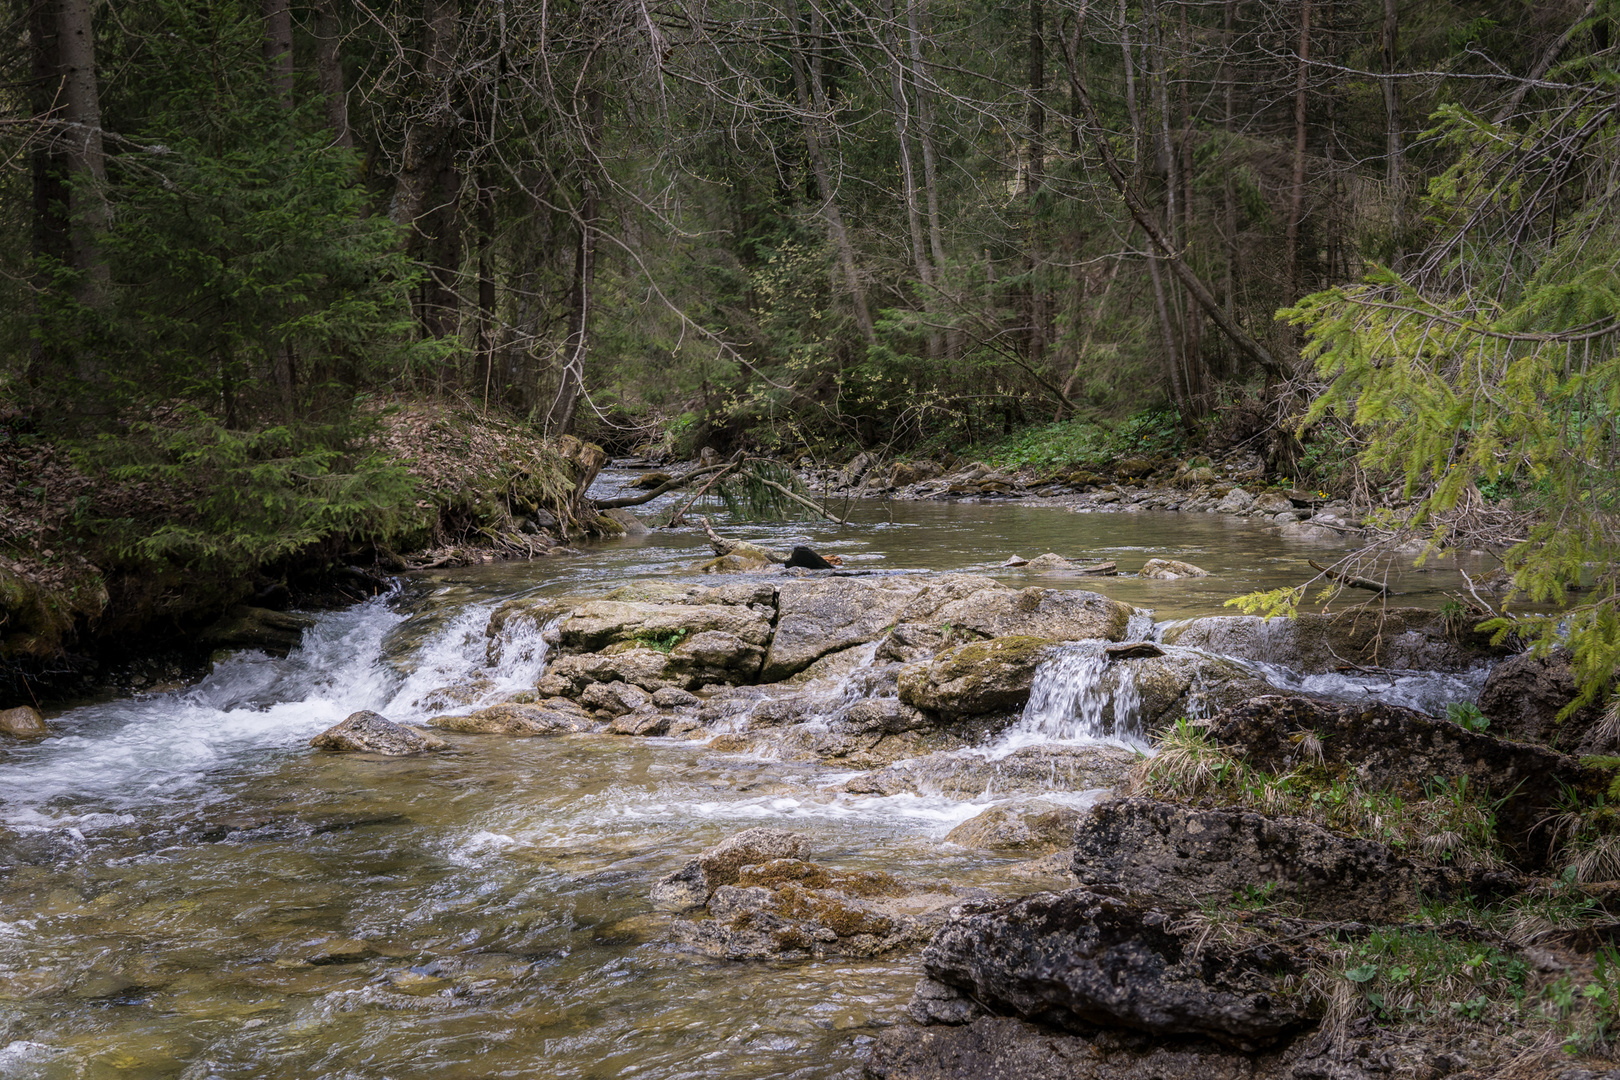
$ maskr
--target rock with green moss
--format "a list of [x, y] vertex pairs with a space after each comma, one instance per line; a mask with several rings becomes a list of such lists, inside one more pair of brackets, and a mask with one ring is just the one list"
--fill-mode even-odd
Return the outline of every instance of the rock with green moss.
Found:
[[1033, 851], [1052, 851], [1073, 845], [1075, 827], [1081, 817], [1081, 812], [1070, 807], [1032, 801], [992, 806], [957, 826], [944, 837], [947, 842], [974, 849]]
[[564, 652], [595, 652], [621, 642], [656, 643], [709, 631], [723, 631], [753, 645], [763, 646], [771, 639], [772, 629], [770, 612], [734, 604], [666, 604], [601, 600], [588, 602], [574, 607], [559, 629], [560, 644]]
[[1018, 635], [971, 643], [944, 650], [927, 663], [908, 666], [899, 675], [899, 696], [904, 703], [949, 717], [1009, 711], [1021, 708], [1028, 698], [1037, 667], [1052, 654], [1056, 642], [1048, 638]]

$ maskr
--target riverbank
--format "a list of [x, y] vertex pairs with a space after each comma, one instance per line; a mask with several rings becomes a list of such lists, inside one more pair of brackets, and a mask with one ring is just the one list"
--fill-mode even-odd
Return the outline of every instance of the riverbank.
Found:
[[336, 502], [373, 497], [350, 489], [341, 473], [323, 480], [334, 504], [331, 527], [311, 535], [293, 550], [266, 558], [144, 553], [140, 539], [196, 525], [203, 519], [204, 488], [119, 479], [119, 471], [95, 465], [78, 444], [41, 435], [24, 414], [10, 415], [0, 423], [0, 630], [0, 708], [38, 704], [104, 690], [138, 690], [197, 677], [212, 650], [250, 645], [282, 650], [297, 642], [297, 625], [267, 630], [264, 613], [352, 604], [392, 588], [391, 575], [414, 568], [462, 566], [499, 558], [541, 558], [572, 551], [570, 542], [621, 532], [617, 523], [602, 520], [582, 499], [606, 458], [598, 448], [576, 439], [543, 440], [525, 426], [461, 404], [404, 398], [372, 406], [372, 424], [353, 456], [377, 454], [396, 465], [402, 479], [381, 493], [363, 532], [348, 532]]
[[[846, 557], [846, 570], [704, 575], [701, 535], [661, 532], [603, 545], [588, 557], [443, 568], [408, 576], [402, 592], [318, 616], [286, 658], [247, 652], [222, 661], [202, 683], [52, 715], [56, 738], [5, 746], [4, 904], [26, 923], [0, 940], [0, 1032], [20, 1068], [97, 1073], [116, 1046], [122, 1075], [170, 1075], [206, 1058], [216, 1072], [295, 1077], [339, 1069], [533, 1071], [581, 1077], [633, 1066], [650, 1076], [682, 1076], [697, 1055], [711, 1077], [930, 1075], [987, 1051], [1004, 1072], [1043, 1047], [1139, 1070], [1178, 1054], [1189, 1077], [1238, 1068], [1262, 1077], [1281, 1052], [1294, 1064], [1329, 1028], [1307, 996], [1277, 1044], [1251, 1054], [1202, 1036], [1037, 1016], [1048, 1028], [964, 1008], [961, 991], [1003, 1010], [1014, 976], [996, 975], [997, 995], [966, 986], [932, 944], [1036, 893], [1109, 890], [1175, 868], [1113, 809], [1125, 795], [1191, 811], [1306, 818], [1320, 830], [1368, 830], [1359, 798], [1334, 801], [1337, 772], [1286, 782], [1257, 737], [1270, 714], [1286, 736], [1317, 729], [1329, 770], [1339, 745], [1384, 746], [1389, 738], [1334, 734], [1345, 701], [1385, 700], [1376, 717], [1407, 717], [1428, 755], [1394, 755], [1417, 771], [1510, 761], [1435, 714], [1458, 702], [1491, 707], [1488, 736], [1537, 737], [1489, 702], [1530, 698], [1523, 683], [1486, 687], [1493, 653], [1426, 608], [1381, 625], [1357, 613], [1277, 623], [1220, 615], [1217, 593], [1254, 586], [1255, 548], [1298, 562], [1269, 526], [1223, 515], [1075, 515], [1038, 507], [909, 502], [890, 524], [873, 504], [860, 532], [789, 523], [746, 535], [780, 546], [797, 528]], [[962, 561], [1043, 529], [1119, 559], [1127, 573], [1099, 584], [1007, 570], [962, 574]], [[1321, 893], [1295, 897], [1278, 884], [1266, 905], [1232, 895], [1132, 909], [1177, 920], [1215, 909], [1214, 933], [1319, 934]], [[361, 709], [431, 734], [444, 748], [400, 757], [315, 750], [309, 740]], [[1443, 806], [1417, 786], [1387, 834], [1363, 837], [1391, 849], [1386, 871], [1450, 881], [1448, 865], [1404, 825]], [[1167, 541], [1198, 542], [1217, 577], [1160, 582], [1129, 576], [1152, 526]], [[1335, 1053], [1400, 1044], [1444, 1053], [1428, 1025], [1357, 1017]], [[1254, 700], [1337, 700], [1327, 711], [1250, 715], [1242, 750], [1220, 733]], [[1200, 761], [1223, 782], [1196, 792], [1181, 773], [1142, 775], [1141, 764]], [[1208, 750], [1166, 741], [1183, 714], [1211, 720]], [[1363, 962], [1321, 948], [1323, 986], [1359, 986], [1345, 974]], [[1082, 834], [1119, 881], [1074, 877]], [[1426, 926], [1379, 903], [1363, 927]], [[1558, 867], [1519, 873], [1512, 896], [1556, 877]], [[1134, 610], [1150, 598], [1184, 619], [1156, 623]], [[1601, 901], [1563, 929], [1602, 926]], [[789, 834], [760, 844], [739, 836], [759, 827]], [[1433, 748], [1447, 741], [1467, 752], [1442, 760]], [[1529, 985], [1537, 1008], [1555, 979]], [[896, 573], [927, 557], [936, 573]], [[1347, 886], [1336, 904], [1369, 900]], [[1148, 854], [1133, 865], [1103, 851]]]

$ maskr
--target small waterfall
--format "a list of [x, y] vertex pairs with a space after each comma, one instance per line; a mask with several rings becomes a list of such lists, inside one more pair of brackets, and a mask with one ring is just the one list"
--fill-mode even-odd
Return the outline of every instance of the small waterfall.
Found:
[[1104, 650], [1108, 642], [1083, 642], [1064, 646], [1060, 653], [1038, 666], [1021, 720], [1006, 732], [990, 752], [993, 758], [1003, 757], [1023, 747], [1051, 743], [1105, 743], [1148, 752], [1149, 748], [1142, 726], [1141, 699], [1130, 664], [1112, 663]]

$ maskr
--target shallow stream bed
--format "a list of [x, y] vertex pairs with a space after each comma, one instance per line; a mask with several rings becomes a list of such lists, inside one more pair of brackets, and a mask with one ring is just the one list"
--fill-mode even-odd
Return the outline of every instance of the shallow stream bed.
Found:
[[[580, 556], [422, 575], [394, 595], [324, 616], [288, 659], [239, 654], [198, 685], [81, 706], [50, 717], [55, 738], [0, 749], [0, 1077], [670, 1077], [855, 1077], [870, 1034], [900, 1019], [919, 970], [914, 956], [862, 962], [722, 963], [673, 949], [647, 897], [652, 882], [707, 845], [750, 825], [775, 824], [810, 834], [817, 862], [1024, 892], [1036, 886], [1008, 872], [1015, 860], [940, 844], [944, 834], [994, 799], [849, 795], [831, 769], [714, 753], [701, 743], [591, 735], [528, 739], [450, 734], [451, 753], [386, 760], [310, 751], [309, 737], [362, 707], [411, 723], [443, 709], [432, 690], [480, 677], [485, 700], [534, 684], [545, 658], [537, 636], [509, 639], [489, 665], [483, 626], [496, 602], [525, 592], [596, 592], [641, 576], [681, 576], [707, 552], [699, 534], [681, 531], [602, 545]], [[1231, 594], [1300, 581], [1305, 560], [1338, 548], [1284, 541], [1267, 526], [1210, 515], [1075, 513], [1014, 505], [863, 504], [846, 530], [823, 524], [727, 530], [784, 546], [796, 537], [865, 570], [942, 569], [994, 572], [1009, 584], [1096, 589], [1169, 618], [1216, 613]], [[1028, 557], [1050, 550], [1077, 559], [1113, 559], [1128, 573], [1152, 556], [1180, 557], [1213, 571], [1197, 581], [1039, 577], [994, 568], [1013, 551]], [[1442, 571], [1404, 576], [1409, 602], [1436, 606], [1456, 575]]]

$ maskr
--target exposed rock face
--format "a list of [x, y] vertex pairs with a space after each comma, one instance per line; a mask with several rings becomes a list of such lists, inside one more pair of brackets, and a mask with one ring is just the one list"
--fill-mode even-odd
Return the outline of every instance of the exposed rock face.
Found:
[[1155, 558], [1147, 561], [1139, 573], [1140, 577], [1145, 578], [1167, 580], [1208, 577], [1209, 572], [1194, 565], [1176, 560]]
[[649, 648], [627, 648], [622, 651], [607, 653], [586, 653], [562, 656], [552, 661], [540, 684], [542, 692], [555, 695], [579, 694], [592, 683], [623, 682], [652, 692], [666, 687], [685, 687], [690, 679], [670, 671], [671, 659], [668, 654]]
[[1351, 611], [1334, 614], [1304, 613], [1293, 619], [1275, 618], [1268, 622], [1256, 616], [1215, 616], [1196, 619], [1165, 631], [1165, 643], [1205, 649], [1228, 656], [1280, 664], [1306, 674], [1326, 673], [1348, 664], [1394, 668], [1465, 672], [1504, 652], [1489, 645], [1488, 636], [1469, 631], [1453, 636], [1440, 612], [1410, 608], [1390, 608], [1381, 623], [1377, 613]]
[[877, 582], [835, 578], [784, 582], [778, 592], [778, 621], [761, 676], [764, 682], [780, 681], [824, 655], [878, 638], [889, 627], [902, 620], [901, 615], [919, 591], [911, 579], [884, 579]]
[[1536, 828], [1561, 802], [1567, 789], [1595, 798], [1605, 786], [1602, 776], [1574, 759], [1543, 746], [1505, 741], [1400, 707], [1376, 703], [1360, 705], [1267, 695], [1222, 713], [1211, 724], [1212, 739], [1259, 768], [1278, 774], [1297, 760], [1299, 731], [1314, 731], [1320, 739], [1324, 762], [1352, 766], [1365, 786], [1416, 796], [1437, 776], [1451, 781], [1464, 776], [1475, 788], [1507, 800], [1496, 809], [1497, 832], [1505, 842], [1518, 848], [1527, 866], [1534, 867], [1545, 857], [1549, 830]]
[[1097, 594], [1041, 589], [1010, 590], [990, 578], [974, 575], [943, 575], [936, 577], [903, 577], [876, 579], [839, 578], [785, 582], [779, 587], [777, 627], [760, 678], [768, 683], [783, 679], [829, 653], [881, 638], [901, 624], [945, 625], [987, 636], [1019, 634], [1062, 640], [1097, 638], [1117, 640], [1124, 634], [1132, 608]]
[[1195, 905], [1208, 901], [1223, 903], [1255, 894], [1248, 891], [1263, 888], [1267, 899], [1298, 903], [1309, 918], [1386, 922], [1402, 922], [1420, 907], [1423, 897], [1451, 895], [1467, 884], [1458, 873], [1413, 865], [1381, 843], [1342, 837], [1308, 822], [1231, 809], [1202, 810], [1143, 798], [1129, 798], [1095, 805], [1074, 830], [1073, 870], [1083, 887], [1118, 889], [1168, 902]]
[[1093, 592], [1055, 590], [1033, 587], [1015, 591], [998, 586], [990, 589], [976, 589], [964, 597], [947, 599], [932, 612], [932, 621], [990, 636], [1023, 635], [1066, 641], [1097, 639], [1116, 641], [1124, 637], [1133, 608]]
[[879, 733], [885, 735], [893, 735], [929, 727], [929, 721], [921, 711], [896, 699], [870, 699], [856, 702], [845, 712], [842, 722], [844, 729], [852, 733]]
[[[1250, 1080], [1291, 1074], [1260, 1071], [1253, 1056], [1203, 1041], [1125, 1048], [1117, 1037], [1095, 1039], [1059, 1033], [1015, 1018], [982, 1015], [961, 1027], [890, 1027], [879, 1033], [867, 1064], [868, 1073], [879, 1080]], [[1366, 1073], [1304, 1073], [1302, 1076], [1360, 1080]]]
[[560, 645], [567, 652], [596, 652], [621, 642], [671, 640], [710, 631], [721, 631], [756, 646], [762, 646], [770, 640], [772, 631], [769, 612], [734, 604], [666, 604], [601, 600], [577, 605], [560, 628]]
[[945, 920], [947, 910], [968, 895], [985, 896], [978, 890], [958, 890], [944, 884], [917, 886], [881, 872], [840, 873], [815, 864], [787, 858], [741, 868], [737, 884], [719, 887], [707, 902], [711, 920], [677, 922], [672, 928], [674, 940], [717, 958], [787, 960], [829, 955], [873, 956], [925, 941]]
[[48, 737], [51, 733], [49, 728], [39, 713], [31, 706], [20, 706], [0, 712], [0, 735], [21, 739], [35, 739]]
[[1031, 803], [993, 806], [952, 829], [945, 837], [946, 841], [970, 848], [1037, 851], [1044, 849], [1049, 851], [1070, 846], [1074, 843], [1075, 827], [1083, 816], [1080, 811], [1067, 807], [1055, 807], [1050, 804]]
[[1074, 569], [1076, 564], [1070, 560], [1056, 554], [1048, 552], [1029, 560], [1026, 565], [1027, 569], [1032, 572], [1039, 573]]
[[1314, 1003], [1287, 986], [1287, 977], [1303, 973], [1302, 948], [1271, 943], [1241, 950], [1214, 941], [1195, 948], [1200, 931], [1183, 923], [1185, 911], [1172, 907], [1148, 906], [1080, 889], [967, 910], [940, 930], [922, 954], [925, 970], [934, 981], [953, 986], [994, 1012], [1021, 1016], [1066, 1027], [1078, 1023], [1134, 1029], [1156, 1035], [1200, 1035], [1246, 1051], [1268, 1045], [1314, 1018]]
[[609, 683], [594, 683], [586, 687], [580, 697], [580, 704], [587, 708], [601, 710], [616, 717], [651, 705], [651, 695], [641, 688], [622, 682], [616, 681]]
[[501, 734], [515, 736], [542, 736], [564, 734], [589, 730], [592, 725], [591, 718], [575, 704], [562, 698], [552, 698], [540, 704], [504, 703], [463, 716], [446, 715], [431, 718], [426, 723], [435, 729], [470, 734]]
[[1524, 653], [1500, 661], [1492, 669], [1479, 696], [1478, 707], [1491, 721], [1490, 733], [1508, 738], [1545, 743], [1575, 755], [1598, 754], [1611, 755], [1620, 750], [1620, 742], [1606, 732], [1595, 730], [1602, 716], [1602, 708], [1597, 702], [1581, 707], [1560, 723], [1556, 715], [1575, 698], [1577, 691], [1568, 650], [1556, 649], [1543, 658]]
[[765, 656], [765, 648], [734, 633], [716, 630], [698, 632], [682, 640], [670, 653], [670, 669], [686, 677], [690, 685], [718, 682], [738, 683], [751, 682], [757, 677]]
[[754, 828], [735, 835], [703, 852], [680, 869], [664, 877], [652, 887], [652, 899], [655, 906], [667, 910], [686, 910], [704, 905], [719, 887], [736, 883], [742, 866], [789, 858], [796, 859], [808, 854], [808, 840], [800, 834], [773, 828]]
[[1036, 669], [1050, 654], [1054, 642], [1045, 638], [1017, 635], [957, 646], [937, 654], [931, 662], [905, 668], [899, 674], [899, 697], [904, 703], [951, 717], [1019, 709], [1027, 701]]
[[215, 623], [204, 630], [198, 637], [198, 643], [209, 649], [258, 649], [271, 654], [284, 655], [301, 643], [303, 631], [315, 625], [316, 620], [309, 616], [243, 605], [238, 605], [231, 608]]
[[402, 756], [443, 749], [447, 745], [437, 737], [395, 723], [372, 711], [360, 711], [311, 739], [310, 746], [331, 751], [357, 751], [389, 756]]
[[1235, 487], [1222, 498], [1215, 508], [1217, 512], [1226, 513], [1242, 513], [1252, 507], [1255, 501], [1254, 497], [1240, 487]]

